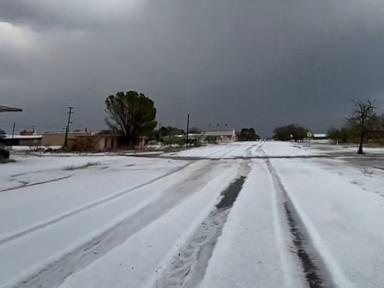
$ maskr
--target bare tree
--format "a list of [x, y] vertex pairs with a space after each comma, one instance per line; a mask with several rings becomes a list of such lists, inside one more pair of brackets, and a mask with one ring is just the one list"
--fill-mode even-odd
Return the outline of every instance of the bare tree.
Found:
[[358, 100], [354, 101], [355, 109], [352, 114], [347, 120], [355, 127], [359, 137], [359, 143], [358, 154], [363, 154], [363, 146], [367, 136], [370, 133], [372, 121], [374, 120], [376, 116], [375, 111], [376, 107], [374, 105], [374, 101], [369, 99], [365, 101]]

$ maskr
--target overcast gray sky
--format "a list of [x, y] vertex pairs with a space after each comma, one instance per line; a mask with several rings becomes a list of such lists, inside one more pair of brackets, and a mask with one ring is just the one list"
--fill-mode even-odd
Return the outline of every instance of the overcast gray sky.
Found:
[[332, 125], [339, 125], [351, 109], [350, 99], [374, 97], [380, 111], [384, 111], [384, 0], [231, 0], [81, 0], [0, 0], [0, 104], [18, 106], [24, 108], [24, 113], [1, 113], [0, 127], [8, 129], [15, 120], [19, 128], [29, 128], [34, 124], [40, 132], [63, 129], [66, 117], [66, 106], [75, 105], [74, 128], [100, 129], [104, 127], [104, 100], [107, 95], [124, 90], [139, 90], [154, 100], [158, 109], [158, 119], [161, 124], [184, 127], [187, 110], [191, 113], [192, 125], [207, 128], [210, 123], [226, 123], [233, 128], [254, 127], [262, 135], [270, 135], [274, 126], [294, 122], [320, 132]]

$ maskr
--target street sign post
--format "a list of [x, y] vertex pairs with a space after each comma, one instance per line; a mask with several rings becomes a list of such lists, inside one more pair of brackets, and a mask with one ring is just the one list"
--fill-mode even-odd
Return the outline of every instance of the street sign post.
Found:
[[307, 132], [308, 146], [312, 145], [311, 144], [311, 140], [313, 137], [313, 133], [310, 131]]

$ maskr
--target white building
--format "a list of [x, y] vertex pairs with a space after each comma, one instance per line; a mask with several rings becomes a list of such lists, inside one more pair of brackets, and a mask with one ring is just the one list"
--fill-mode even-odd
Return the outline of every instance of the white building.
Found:
[[330, 140], [328, 135], [325, 133], [314, 133], [312, 138], [312, 142], [314, 143], [325, 144], [329, 143]]
[[322, 140], [324, 140], [329, 139], [328, 135], [325, 133], [314, 133], [313, 135], [313, 139]]
[[236, 131], [234, 129], [232, 130], [222, 130], [210, 131], [206, 131], [202, 132], [202, 135], [205, 142], [225, 143], [235, 142], [237, 139], [236, 135]]

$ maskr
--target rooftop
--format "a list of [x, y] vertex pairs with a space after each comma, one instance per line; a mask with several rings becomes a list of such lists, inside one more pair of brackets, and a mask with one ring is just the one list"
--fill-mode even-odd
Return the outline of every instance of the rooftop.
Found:
[[22, 109], [18, 108], [11, 107], [5, 106], [1, 106], [0, 104], [0, 112], [19, 112], [23, 111]]
[[4, 139], [41, 139], [42, 137], [42, 135], [18, 135], [20, 134], [15, 135], [11, 135], [7, 134]]
[[205, 131], [204, 130], [203, 135], [208, 136], [234, 136], [235, 134], [235, 130], [218, 130], [214, 131]]
[[313, 136], [315, 138], [326, 138], [329, 136], [325, 133], [314, 133]]

